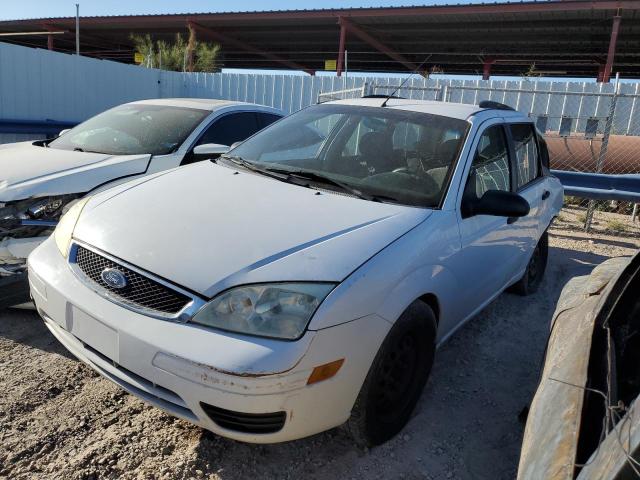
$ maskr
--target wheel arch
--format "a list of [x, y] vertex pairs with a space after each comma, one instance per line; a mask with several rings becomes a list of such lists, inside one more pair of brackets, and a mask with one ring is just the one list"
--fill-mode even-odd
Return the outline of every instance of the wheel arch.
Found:
[[436, 322], [436, 328], [440, 322], [440, 305], [438, 297], [433, 293], [426, 293], [415, 299], [424, 303], [431, 308], [435, 316]]

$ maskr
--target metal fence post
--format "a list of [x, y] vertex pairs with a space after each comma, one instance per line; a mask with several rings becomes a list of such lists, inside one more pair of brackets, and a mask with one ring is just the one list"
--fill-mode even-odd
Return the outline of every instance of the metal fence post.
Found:
[[440, 87], [440, 89], [436, 98], [436, 100], [443, 102], [445, 101], [445, 97], [447, 89], [447, 84], [445, 84], [443, 83]]
[[[602, 142], [596, 166], [596, 173], [601, 173], [606, 157], [610, 135], [612, 130], [614, 117], [616, 109], [616, 105], [619, 92], [620, 83], [619, 82], [619, 73], [617, 73], [616, 78], [613, 95], [612, 94], [608, 116], [605, 123]], [[586, 232], [590, 231], [593, 218], [593, 214], [595, 209], [595, 201], [590, 199], [588, 206], [586, 215], [584, 228]]]
[[[369, 89], [368, 82], [365, 81], [362, 86], [362, 90], [361, 97], [363, 97], [363, 98], [369, 94], [368, 87]], [[373, 88], [374, 94], [375, 92], [375, 83]]]

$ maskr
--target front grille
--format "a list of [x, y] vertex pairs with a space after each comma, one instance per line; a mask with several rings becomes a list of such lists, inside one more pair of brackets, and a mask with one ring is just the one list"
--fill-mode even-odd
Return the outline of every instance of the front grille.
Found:
[[[75, 262], [79, 268], [90, 281], [109, 292], [110, 297], [114, 297], [120, 301], [133, 307], [141, 308], [172, 315], [177, 313], [191, 302], [191, 298], [166, 286], [90, 250], [78, 245], [76, 251]], [[127, 286], [122, 289], [114, 288], [103, 281], [101, 275], [106, 268], [118, 269], [127, 279]]]
[[286, 418], [286, 412], [282, 411], [278, 412], [261, 414], [243, 413], [230, 411], [201, 402], [201, 406], [207, 415], [218, 425], [223, 428], [244, 433], [251, 433], [260, 434], [275, 433], [283, 428]]

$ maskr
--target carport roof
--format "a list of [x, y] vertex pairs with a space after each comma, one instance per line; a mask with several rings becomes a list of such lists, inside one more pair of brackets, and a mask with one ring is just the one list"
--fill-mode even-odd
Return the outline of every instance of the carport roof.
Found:
[[[566, 0], [560, 1], [371, 8], [264, 11], [121, 16], [80, 17], [81, 54], [133, 63], [132, 34], [151, 34], [154, 38], [170, 40], [178, 33], [187, 34], [190, 24], [200, 39], [222, 43], [223, 54], [222, 65], [228, 68], [299, 68], [311, 71], [323, 69], [325, 60], [337, 60], [342, 25], [344, 29], [349, 69], [361, 71], [403, 71], [426, 60], [426, 70], [454, 74], [478, 74], [489, 67], [493, 74], [516, 75], [530, 74], [549, 76], [596, 76], [606, 62], [616, 16], [621, 18], [613, 70], [624, 76], [640, 77], [640, 2], [632, 0]], [[0, 21], [0, 32], [65, 31], [51, 36], [54, 50], [70, 52], [75, 50], [75, 17]], [[4, 41], [47, 48], [47, 35], [2, 37]]]

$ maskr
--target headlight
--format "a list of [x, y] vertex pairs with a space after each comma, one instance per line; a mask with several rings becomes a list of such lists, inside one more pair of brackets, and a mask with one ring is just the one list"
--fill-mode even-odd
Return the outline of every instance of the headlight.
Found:
[[272, 283], [274, 284], [253, 285], [234, 288], [219, 295], [202, 308], [193, 318], [192, 322], [229, 331], [260, 336], [285, 339], [297, 339], [302, 335], [316, 309], [333, 288], [335, 284], [323, 283]]
[[67, 258], [74, 228], [83, 209], [89, 198], [89, 197], [76, 201], [61, 218], [54, 232], [54, 238], [57, 246], [62, 255]]

